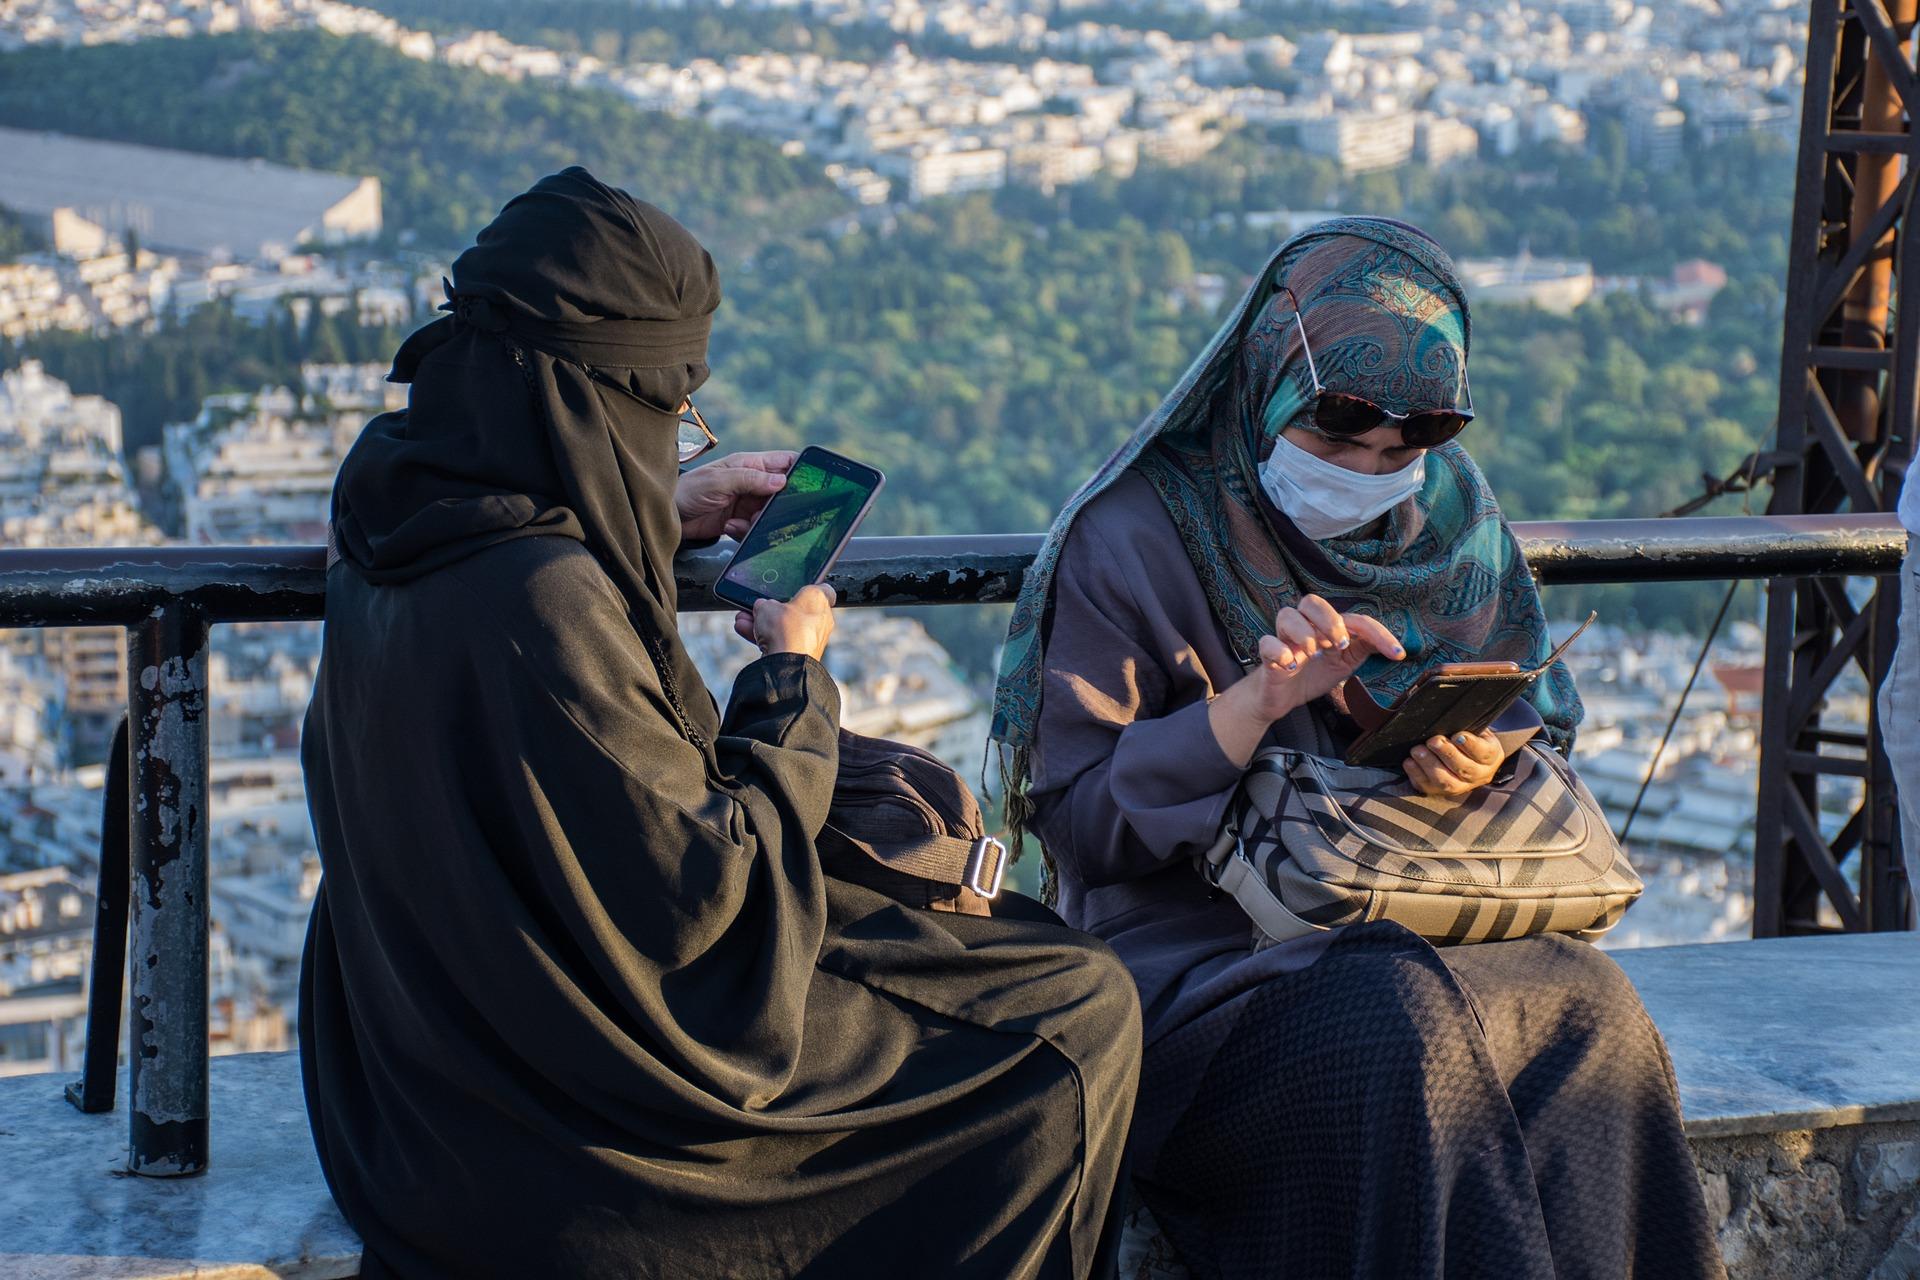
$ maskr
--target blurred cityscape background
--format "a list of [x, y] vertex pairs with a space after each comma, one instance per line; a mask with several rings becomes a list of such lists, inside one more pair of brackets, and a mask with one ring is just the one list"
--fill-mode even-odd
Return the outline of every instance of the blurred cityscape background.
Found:
[[[728, 449], [826, 444], [884, 468], [890, 483], [866, 533], [1034, 531], [1167, 390], [1277, 242], [1333, 212], [1385, 213], [1421, 224], [1460, 258], [1474, 304], [1475, 421], [1465, 438], [1515, 519], [1653, 516], [1681, 504], [1771, 437], [1805, 6], [1704, 0], [1323, 0], [1312, 4], [1223, 0], [859, 0], [729, 5], [583, 0], [11, 0], [0, 6], [0, 547], [321, 542], [334, 469], [367, 417], [405, 402], [383, 374], [398, 340], [433, 309], [450, 259], [505, 199], [543, 174], [576, 162], [678, 216], [712, 247], [727, 287], [701, 407]], [[1749, 923], [1760, 651], [1757, 592], [1743, 588], [1656, 767], [1654, 757], [1724, 589], [1687, 585], [1550, 589], [1553, 617], [1603, 616], [1573, 654], [1588, 712], [1575, 759], [1618, 822], [1639, 802], [1630, 844], [1650, 891], [1610, 941], [1619, 947], [1744, 935]], [[0, 1073], [74, 1069], [81, 1046], [106, 743], [126, 698], [119, 631], [0, 632]], [[318, 872], [299, 778], [298, 732], [319, 651], [317, 625], [219, 627], [212, 664], [215, 1050], [287, 1048], [299, 955]], [[844, 615], [829, 662], [846, 690], [848, 727], [929, 745], [977, 777], [1003, 608]], [[717, 614], [687, 617], [690, 644], [719, 697], [751, 653]], [[1864, 685], [1830, 705], [1829, 719], [1865, 722]]]

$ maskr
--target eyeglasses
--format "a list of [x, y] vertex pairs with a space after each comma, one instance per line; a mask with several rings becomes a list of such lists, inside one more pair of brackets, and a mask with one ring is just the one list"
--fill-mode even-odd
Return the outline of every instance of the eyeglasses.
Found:
[[684, 465], [717, 447], [719, 442], [689, 398], [683, 403], [678, 424], [678, 449], [679, 463]]
[[[679, 464], [683, 466], [719, 446], [719, 441], [688, 397], [677, 411], [678, 423], [677, 447]], [[644, 404], [658, 412], [663, 412], [656, 403], [640, 395], [623, 381], [590, 366], [584, 366], [590, 378]]]
[[1279, 285], [1278, 292], [1284, 294], [1291, 305], [1312, 381], [1314, 396], [1311, 412], [1313, 429], [1324, 436], [1343, 440], [1361, 435], [1388, 423], [1400, 430], [1404, 442], [1408, 447], [1427, 448], [1442, 444], [1459, 434], [1474, 416], [1465, 368], [1461, 369], [1463, 407], [1402, 414], [1384, 408], [1363, 397], [1325, 389], [1320, 380], [1297, 299], [1288, 287]]

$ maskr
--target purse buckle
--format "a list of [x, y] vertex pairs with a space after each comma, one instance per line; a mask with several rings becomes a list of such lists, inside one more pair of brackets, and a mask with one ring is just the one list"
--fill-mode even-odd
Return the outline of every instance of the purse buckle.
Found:
[[997, 897], [1002, 885], [1007, 863], [1007, 853], [1005, 844], [993, 836], [985, 836], [973, 842], [964, 873], [963, 885], [988, 900]]

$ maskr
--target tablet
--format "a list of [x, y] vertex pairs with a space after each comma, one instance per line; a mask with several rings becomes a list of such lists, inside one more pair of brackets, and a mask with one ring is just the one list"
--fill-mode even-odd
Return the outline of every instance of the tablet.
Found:
[[1595, 612], [1539, 665], [1528, 670], [1510, 662], [1442, 665], [1424, 674], [1386, 713], [1384, 722], [1363, 733], [1349, 749], [1344, 760], [1350, 765], [1398, 769], [1412, 749], [1435, 736], [1482, 732], [1532, 687], [1597, 617]]

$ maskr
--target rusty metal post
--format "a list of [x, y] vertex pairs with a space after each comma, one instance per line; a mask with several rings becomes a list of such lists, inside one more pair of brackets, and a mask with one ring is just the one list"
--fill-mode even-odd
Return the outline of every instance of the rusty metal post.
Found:
[[[1841, 347], [1882, 351], [1886, 349], [1894, 278], [1894, 230], [1890, 227], [1874, 244], [1869, 257], [1846, 296], [1841, 309]], [[1878, 369], [1833, 371], [1835, 409], [1848, 438], [1871, 444], [1880, 437], [1884, 377]], [[1895, 196], [1903, 174], [1899, 151], [1864, 151], [1854, 157], [1850, 228], [1871, 227], [1878, 212]], [[1871, 135], [1897, 135], [1905, 131], [1904, 107], [1883, 58], [1867, 57], [1858, 90], [1858, 130]], [[1886, 7], [1893, 32], [1904, 47], [1915, 25], [1920, 0], [1887, 0]]]
[[[1769, 515], [1890, 511], [1884, 464], [1909, 452], [1916, 412], [1915, 379], [1920, 370], [1920, 325], [1914, 324], [1915, 245], [1905, 223], [1912, 204], [1920, 137], [1908, 126], [1920, 97], [1911, 38], [1916, 0], [1813, 0], [1810, 9], [1803, 111], [1786, 294], [1776, 452], [1787, 460], [1776, 474]], [[1804, 578], [1770, 584], [1767, 607], [1767, 684], [1763, 702], [1755, 844], [1755, 936], [1903, 927], [1906, 890], [1897, 852], [1892, 776], [1871, 711], [1864, 728], [1829, 723], [1828, 692], [1851, 670], [1876, 690], [1888, 670], [1893, 635], [1891, 578], [1881, 581], [1874, 601], [1860, 606], [1837, 581]], [[1837, 777], [1858, 783], [1860, 802], [1831, 835], [1819, 823], [1823, 782]]]
[[210, 739], [207, 711], [207, 652], [210, 628], [206, 614], [182, 600], [159, 605], [129, 630], [129, 709], [132, 740], [131, 783], [132, 810], [131, 997], [129, 1018], [130, 1172], [166, 1178], [202, 1173], [208, 1161], [208, 790]]

